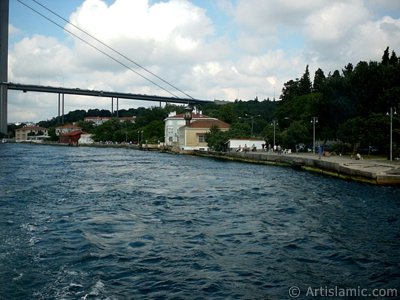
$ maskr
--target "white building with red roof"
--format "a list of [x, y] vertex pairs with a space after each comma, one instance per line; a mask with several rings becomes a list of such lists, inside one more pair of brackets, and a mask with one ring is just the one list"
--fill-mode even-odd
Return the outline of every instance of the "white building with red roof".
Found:
[[186, 122], [184, 118], [184, 114], [176, 114], [176, 112], [170, 113], [168, 117], [164, 120], [165, 124], [165, 145], [175, 147], [181, 150], [208, 150], [208, 146], [205, 140], [205, 136], [212, 126], [217, 126], [220, 130], [225, 131], [229, 130], [230, 125], [215, 118], [203, 115], [201, 111], [196, 111], [192, 114], [192, 118], [189, 125], [186, 125]]

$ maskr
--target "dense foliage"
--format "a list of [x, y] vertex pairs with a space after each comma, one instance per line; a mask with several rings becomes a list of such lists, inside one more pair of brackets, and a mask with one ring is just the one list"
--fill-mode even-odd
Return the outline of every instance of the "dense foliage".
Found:
[[[211, 109], [211, 114], [226, 121], [231, 121], [232, 127], [231, 134], [225, 134], [224, 138], [228, 137], [241, 137], [237, 132], [237, 125], [247, 124], [247, 128], [242, 127], [242, 135], [250, 136], [249, 126], [253, 123], [253, 135], [268, 140], [271, 144], [273, 133], [273, 121], [277, 124], [275, 130], [276, 144], [280, 144], [287, 148], [295, 149], [296, 144], [312, 145], [313, 133], [313, 117], [317, 117], [316, 130], [316, 138], [323, 143], [336, 142], [336, 151], [354, 151], [373, 148], [383, 153], [389, 153], [389, 135], [390, 119], [387, 114], [391, 107], [399, 112], [400, 94], [400, 61], [395, 52], [387, 48], [384, 52], [381, 62], [359, 62], [354, 68], [352, 64], [346, 65], [340, 72], [336, 70], [326, 76], [322, 70], [318, 69], [315, 73], [313, 82], [311, 81], [308, 66], [300, 79], [290, 80], [285, 83], [279, 101], [266, 101], [260, 102], [256, 100], [247, 102], [237, 101], [215, 111]], [[393, 145], [395, 151], [399, 157], [400, 135], [400, 128], [399, 115], [393, 115]], [[209, 136], [210, 141], [215, 144], [214, 140]], [[240, 119], [247, 116], [250, 118]]]

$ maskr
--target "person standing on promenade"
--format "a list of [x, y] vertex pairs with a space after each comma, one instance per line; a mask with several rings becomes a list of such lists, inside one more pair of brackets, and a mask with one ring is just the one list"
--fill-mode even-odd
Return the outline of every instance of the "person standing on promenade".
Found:
[[318, 156], [320, 160], [323, 153], [323, 149], [322, 145], [319, 145], [318, 150]]

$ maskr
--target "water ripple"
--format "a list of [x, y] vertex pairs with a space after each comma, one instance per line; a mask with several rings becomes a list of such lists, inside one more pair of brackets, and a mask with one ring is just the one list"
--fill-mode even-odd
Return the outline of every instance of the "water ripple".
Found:
[[201, 158], [117, 149], [75, 148], [0, 144], [0, 171], [0, 299], [250, 299], [285, 299], [290, 286], [343, 286], [373, 288], [394, 288], [400, 286], [400, 262], [398, 254], [400, 243], [400, 203], [398, 189], [375, 187], [323, 177], [290, 169], [210, 160]]

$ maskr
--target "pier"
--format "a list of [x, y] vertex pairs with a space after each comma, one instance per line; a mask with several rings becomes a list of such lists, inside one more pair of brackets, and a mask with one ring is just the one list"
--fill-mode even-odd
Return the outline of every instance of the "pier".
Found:
[[211, 157], [221, 159], [246, 162], [294, 167], [304, 170], [331, 176], [347, 180], [351, 180], [361, 182], [377, 185], [396, 186], [400, 186], [400, 162], [395, 161], [391, 162], [385, 160], [373, 159], [364, 159], [358, 160], [342, 156], [319, 157], [313, 154], [285, 154], [279, 155], [274, 153], [260, 152], [213, 152], [195, 151], [193, 155], [200, 156]]

